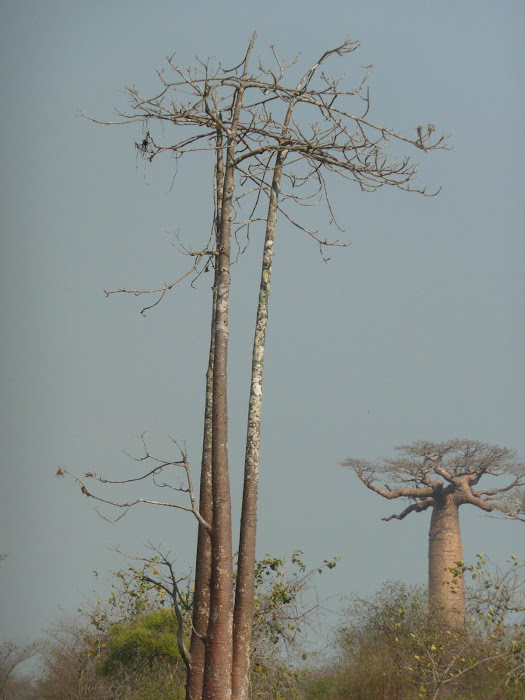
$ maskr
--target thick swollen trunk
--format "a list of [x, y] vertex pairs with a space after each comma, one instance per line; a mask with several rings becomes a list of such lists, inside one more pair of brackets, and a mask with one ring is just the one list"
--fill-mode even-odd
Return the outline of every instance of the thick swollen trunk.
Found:
[[462, 575], [455, 575], [453, 570], [458, 568], [458, 562], [463, 562], [462, 544], [460, 530], [457, 494], [449, 494], [442, 497], [436, 497], [432, 513], [429, 536], [429, 593], [431, 604], [435, 605], [437, 614], [441, 615], [446, 624], [456, 627], [464, 624], [465, 618], [465, 600], [464, 579]]
[[249, 689], [250, 663], [252, 644], [255, 586], [254, 576], [255, 562], [259, 464], [264, 358], [270, 287], [278, 199], [284, 156], [280, 152], [276, 163], [270, 196], [263, 256], [253, 349], [245, 461], [243, 494], [234, 617], [233, 696], [234, 700], [247, 700]]

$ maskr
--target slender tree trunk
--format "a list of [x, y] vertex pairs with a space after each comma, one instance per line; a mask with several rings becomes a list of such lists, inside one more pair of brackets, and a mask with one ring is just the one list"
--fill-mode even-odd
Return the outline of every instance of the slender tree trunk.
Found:
[[[190, 666], [187, 679], [186, 700], [201, 700], [202, 696], [205, 662], [205, 640], [209, 620], [211, 564], [212, 550], [210, 534], [203, 526], [199, 525], [196, 557], [195, 578], [195, 587], [193, 603], [192, 628], [190, 647]], [[211, 524], [213, 520], [212, 483], [212, 413], [213, 391], [214, 336], [212, 332], [208, 368], [206, 378], [206, 391], [203, 446], [201, 468], [199, 510], [204, 519]], [[212, 317], [212, 330], [214, 329], [214, 311]], [[216, 287], [214, 287], [214, 303], [216, 295]]]
[[432, 513], [429, 536], [429, 594], [431, 603], [440, 609], [436, 613], [442, 615], [446, 624], [457, 627], [463, 625], [465, 620], [465, 599], [464, 580], [463, 576], [456, 577], [446, 569], [457, 568], [459, 562], [463, 562], [463, 555], [459, 521], [458, 502], [457, 494], [449, 494], [441, 497], [436, 497]]
[[243, 76], [236, 92], [226, 151], [227, 155], [224, 175], [220, 230], [217, 254], [218, 279], [215, 324], [215, 346], [213, 379], [212, 444], [212, 483], [213, 497], [212, 560], [210, 603], [210, 613], [206, 646], [206, 657], [203, 700], [230, 700], [232, 685], [233, 635], [233, 580], [231, 506], [227, 441], [228, 437], [227, 366], [229, 326], [228, 322], [230, 279], [231, 233], [233, 214], [233, 197], [235, 186], [235, 151], [239, 118], [242, 107], [249, 59], [256, 37], [254, 32], [245, 57]]
[[[250, 671], [253, 636], [253, 626], [255, 587], [255, 565], [259, 467], [265, 345], [270, 293], [271, 274], [278, 206], [283, 167], [288, 151], [282, 150], [277, 153], [269, 199], [255, 330], [253, 345], [251, 378], [244, 473], [243, 498], [240, 528], [238, 566], [234, 615], [233, 679], [233, 700], [246, 700], [249, 692]], [[296, 100], [292, 99], [289, 104], [281, 132], [281, 145], [285, 141]]]
[[234, 618], [233, 696], [234, 700], [244, 700], [248, 697], [249, 687], [250, 661], [252, 646], [255, 583], [254, 579], [256, 540], [259, 465], [264, 360], [272, 261], [274, 252], [274, 242], [280, 184], [285, 153], [279, 152], [276, 160], [269, 203], [260, 282], [260, 286], [253, 349], [244, 474], [244, 480]]
[[[193, 605], [192, 628], [190, 647], [190, 666], [187, 679], [186, 700], [202, 700], [206, 651], [206, 638], [209, 621], [212, 550], [210, 534], [203, 526], [199, 525], [197, 546], [195, 576], [195, 588]], [[218, 278], [218, 266], [216, 263], [213, 291], [211, 331], [209, 358], [206, 380], [206, 388], [203, 443], [201, 469], [199, 509], [204, 519], [209, 523], [213, 523], [212, 457], [213, 395], [213, 384], [215, 341], [215, 324]], [[217, 161], [215, 179], [215, 206], [216, 250], [218, 248], [221, 219], [223, 188], [223, 166], [222, 133], [217, 131]]]
[[224, 185], [223, 210], [220, 239], [217, 261], [218, 269], [218, 281], [215, 323], [215, 345], [213, 383], [212, 440], [212, 480], [213, 502], [212, 545], [212, 563], [209, 624], [207, 633], [204, 696], [205, 700], [229, 700], [231, 693], [233, 589], [231, 514], [231, 505], [229, 481], [227, 439], [228, 435], [227, 374], [228, 335], [228, 310], [230, 279], [230, 237], [234, 181], [232, 168], [227, 166]]

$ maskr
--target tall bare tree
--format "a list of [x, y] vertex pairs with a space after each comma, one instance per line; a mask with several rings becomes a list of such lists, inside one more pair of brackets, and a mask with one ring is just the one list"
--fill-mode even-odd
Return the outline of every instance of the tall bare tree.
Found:
[[[406, 499], [412, 502], [401, 512], [382, 519], [388, 521], [394, 519], [401, 520], [411, 513], [432, 510], [429, 534], [429, 593], [431, 601], [444, 611], [446, 621], [451, 625], [463, 625], [465, 618], [465, 595], [462, 571], [463, 553], [459, 519], [459, 506], [472, 505], [487, 513], [497, 512], [513, 517], [517, 516], [512, 504], [513, 499], [525, 482], [525, 464], [517, 459], [515, 452], [509, 449], [470, 440], [452, 440], [441, 444], [421, 441], [398, 447], [399, 456], [380, 463], [374, 463], [364, 460], [348, 458], [341, 464], [352, 469], [366, 487], [388, 500]], [[479, 488], [478, 484], [483, 479], [491, 483], [491, 487]], [[492, 486], [495, 476], [502, 480], [501, 486]], [[377, 484], [379, 478], [385, 485]]]
[[[217, 292], [215, 306], [212, 431], [212, 487], [213, 517], [211, 534], [212, 554], [210, 605], [204, 685], [204, 698], [228, 698], [231, 692], [233, 613], [232, 524], [228, 461], [228, 434], [227, 371], [229, 326], [228, 322], [232, 223], [234, 218], [234, 202], [236, 155], [238, 141], [242, 138], [239, 127], [244, 96], [248, 85], [248, 63], [255, 39], [253, 35], [243, 62], [243, 71], [230, 106], [231, 122], [224, 126], [227, 142], [222, 197], [220, 228], [217, 244]], [[221, 117], [212, 111], [208, 105], [207, 93], [214, 88], [205, 83], [203, 92], [205, 109], [217, 123], [223, 124]]]
[[[291, 89], [283, 82], [288, 68], [274, 51], [275, 68], [259, 68], [267, 77], [256, 76], [250, 87], [262, 92], [262, 96], [245, 105], [246, 135], [257, 136], [256, 143], [246, 143], [237, 160], [238, 171], [258, 196], [265, 193], [268, 201], [266, 212], [262, 219], [266, 222], [259, 295], [254, 335], [239, 550], [239, 564], [236, 587], [234, 621], [233, 692], [235, 698], [247, 698], [248, 690], [254, 604], [253, 575], [255, 560], [258, 478], [262, 407], [262, 385], [272, 263], [277, 220], [279, 213], [318, 242], [322, 254], [327, 247], [346, 245], [337, 241], [330, 241], [300, 224], [288, 210], [288, 204], [311, 205], [316, 198], [325, 201], [331, 217], [330, 223], [336, 223], [329, 197], [326, 175], [334, 174], [355, 182], [366, 192], [387, 185], [427, 194], [424, 189], [413, 188], [411, 183], [417, 168], [406, 158], [388, 161], [385, 150], [387, 141], [400, 139], [426, 151], [445, 147], [442, 138], [431, 141], [432, 126], [423, 134], [422, 127], [416, 128], [417, 138], [410, 140], [398, 133], [369, 121], [368, 70], [357, 88], [349, 90], [324, 74], [315, 82], [320, 67], [332, 56], [342, 56], [356, 50], [360, 44], [348, 40], [339, 46], [324, 53]], [[352, 98], [363, 102], [362, 113], [353, 113], [346, 104]], [[317, 119], [307, 130], [300, 126], [313, 116]], [[288, 185], [287, 192], [282, 189], [283, 176]], [[257, 202], [250, 216], [256, 218]]]
[[[191, 152], [207, 151], [214, 156], [215, 180], [215, 213], [211, 236], [196, 250], [180, 241], [182, 252], [193, 259], [185, 272], [172, 282], [153, 289], [119, 289], [105, 293], [156, 294], [142, 313], [158, 305], [165, 295], [184, 279], [196, 279], [211, 266], [215, 269], [210, 352], [207, 376], [200, 500], [197, 506], [185, 449], [180, 447], [180, 458], [164, 460], [151, 455], [143, 439], [144, 454], [138, 461], [153, 461], [153, 468], [129, 482], [151, 478], [164, 489], [167, 484], [159, 475], [170, 467], [185, 470], [186, 486], [172, 488], [189, 494], [190, 505], [140, 498], [123, 503], [94, 495], [80, 478], [75, 477], [85, 495], [126, 510], [143, 502], [191, 511], [199, 522], [196, 568], [195, 608], [190, 649], [183, 652], [188, 664], [188, 700], [231, 698], [247, 698], [253, 621], [258, 478], [261, 427], [264, 354], [276, 225], [279, 216], [301, 230], [318, 245], [323, 259], [328, 246], [347, 246], [303, 225], [297, 218], [292, 205], [310, 206], [324, 200], [331, 222], [339, 229], [328, 194], [329, 179], [336, 175], [355, 182], [363, 192], [387, 186], [434, 196], [413, 184], [418, 166], [407, 156], [388, 156], [388, 142], [425, 151], [446, 148], [444, 137], [436, 137], [434, 125], [415, 128], [411, 137], [369, 120], [368, 68], [358, 86], [348, 89], [323, 71], [327, 60], [354, 52], [360, 44], [348, 40], [326, 52], [297, 81], [287, 82], [296, 61], [287, 66], [273, 49], [272, 64], [250, 67], [255, 39], [253, 35], [241, 64], [231, 69], [209, 61], [184, 71], [168, 58], [168, 72], [158, 71], [161, 88], [152, 98], [143, 97], [135, 87], [127, 89], [132, 110], [119, 113], [119, 120], [100, 124], [141, 124], [143, 132], [136, 149], [149, 161], [168, 153], [176, 160]], [[229, 325], [228, 320], [232, 243], [236, 246], [236, 258], [248, 244], [250, 227], [260, 220], [266, 227], [253, 350], [239, 551], [239, 566], [233, 607], [232, 533], [227, 441], [228, 434], [227, 369]], [[177, 140], [166, 142], [165, 123], [188, 131]], [[106, 484], [107, 480], [92, 472], [86, 475]]]

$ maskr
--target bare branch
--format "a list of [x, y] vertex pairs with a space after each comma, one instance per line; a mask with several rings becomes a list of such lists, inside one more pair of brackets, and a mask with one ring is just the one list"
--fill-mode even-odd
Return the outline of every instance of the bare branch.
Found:
[[[177, 447], [180, 453], [180, 459], [171, 461], [157, 458], [149, 452], [143, 434], [140, 438], [144, 448], [144, 455], [138, 459], [129, 455], [134, 461], [141, 462], [152, 461], [157, 464], [151, 469], [136, 477], [120, 480], [111, 480], [100, 476], [94, 472], [87, 472], [84, 477], [94, 479], [100, 483], [118, 485], [133, 483], [150, 479], [157, 487], [170, 489], [174, 491], [188, 494], [190, 501], [190, 507], [177, 503], [140, 497], [126, 501], [119, 501], [105, 498], [90, 491], [83, 480], [65, 468], [59, 467], [55, 476], [70, 476], [78, 485], [85, 496], [93, 499], [98, 502], [123, 510], [122, 514], [113, 519], [106, 516], [97, 509], [98, 515], [109, 522], [116, 522], [126, 515], [132, 507], [141, 503], [178, 509], [192, 513], [201, 525], [210, 533], [212, 527], [200, 514], [195, 497], [190, 469], [185, 446], [170, 438]], [[156, 480], [159, 474], [168, 467], [182, 468], [186, 479], [186, 487], [180, 482], [179, 486], [174, 486], [166, 482]]]
[[412, 512], [421, 512], [434, 505], [434, 498], [427, 498], [422, 501], [412, 504], [405, 509], [399, 514], [395, 514], [381, 519], [387, 522], [393, 519], [401, 520], [403, 519]]
[[193, 265], [181, 276], [172, 282], [161, 287], [153, 289], [130, 289], [124, 288], [113, 290], [104, 290], [104, 294], [108, 297], [113, 294], [123, 293], [132, 294], [136, 296], [140, 296], [144, 294], [151, 294], [160, 293], [158, 300], [152, 304], [143, 308], [140, 313], [144, 316], [146, 311], [158, 305], [166, 293], [198, 269], [199, 264], [206, 255], [209, 258], [217, 253], [213, 251], [201, 251], [194, 253], [189, 253], [190, 255], [194, 255], [196, 259]]
[[[419, 503], [409, 507], [404, 514], [420, 510], [419, 506], [427, 497], [436, 498], [455, 494], [457, 505], [467, 504], [474, 505], [488, 513], [495, 511], [520, 520], [525, 510], [523, 504], [522, 488], [525, 483], [525, 464], [517, 459], [515, 452], [506, 448], [468, 440], [462, 439], [439, 443], [420, 441], [395, 448], [399, 454], [396, 458], [384, 460], [382, 464], [347, 458], [342, 464], [353, 469], [360, 480], [371, 490], [387, 499], [404, 498], [417, 499]], [[508, 476], [513, 477], [511, 481], [500, 486], [481, 490], [472, 488], [485, 476], [499, 477]], [[376, 474], [386, 475], [388, 480], [383, 489], [376, 484]], [[441, 478], [432, 480], [433, 474]]]
[[394, 489], [388, 486], [382, 488], [375, 484], [375, 472], [382, 469], [378, 465], [362, 460], [357, 460], [348, 458], [340, 464], [346, 467], [352, 468], [360, 480], [371, 490], [389, 500], [400, 498], [409, 498], [426, 499], [433, 496], [440, 484], [432, 484], [428, 486], [415, 486], [411, 488], [406, 487]]
[[[370, 109], [369, 79], [373, 66], [367, 66], [363, 76], [356, 86], [345, 88], [342, 78], [333, 78], [325, 72], [325, 64], [331, 59], [351, 54], [359, 48], [359, 42], [347, 39], [339, 45], [324, 52], [292, 87], [286, 83], [287, 70], [296, 60], [287, 66], [272, 46], [273, 65], [267, 68], [259, 61], [258, 71], [249, 72], [247, 58], [232, 69], [199, 59], [197, 68], [180, 69], [170, 56], [167, 60], [168, 70], [156, 71], [161, 87], [151, 98], [144, 97], [134, 85], [126, 88], [130, 110], [118, 112], [120, 119], [115, 121], [90, 120], [99, 124], [143, 124], [143, 136], [135, 143], [138, 153], [150, 162], [165, 152], [177, 159], [188, 153], [225, 149], [235, 130], [235, 144], [232, 151], [233, 167], [255, 184], [255, 188], [241, 189], [235, 194], [237, 204], [252, 192], [256, 198], [250, 215], [240, 217], [236, 224], [247, 229], [250, 222], [264, 218], [256, 214], [261, 192], [268, 192], [265, 177], [271, 170], [270, 159], [280, 152], [287, 156], [283, 175], [296, 187], [315, 179], [319, 185], [320, 200], [325, 201], [331, 222], [341, 230], [330, 200], [324, 171], [353, 181], [364, 191], [373, 191], [385, 185], [430, 196], [438, 194], [412, 185], [418, 166], [407, 157], [388, 159], [387, 149], [392, 142], [426, 151], [447, 148], [445, 136], [435, 138], [436, 126], [418, 127], [416, 137], [410, 137], [372, 121], [368, 116]], [[107, 296], [118, 293], [158, 295], [156, 300], [141, 310], [142, 315], [159, 304], [171, 289], [194, 273], [198, 277], [210, 262], [208, 251], [203, 249], [189, 269], [175, 281], [149, 289], [130, 288], [126, 287], [105, 292]], [[325, 261], [324, 248], [329, 245], [344, 247], [349, 243], [331, 242], [297, 221], [296, 217], [283, 209], [282, 200], [278, 210], [294, 225], [317, 241]], [[190, 129], [190, 134], [164, 143], [164, 134], [155, 128], [165, 123]], [[306, 204], [294, 194], [280, 193], [280, 199]], [[245, 54], [248, 58], [253, 48], [255, 33]], [[251, 99], [239, 102], [240, 93], [250, 95]], [[238, 244], [239, 255], [247, 248]], [[355, 101], [359, 110], [351, 109]], [[291, 122], [292, 111], [298, 112]]]

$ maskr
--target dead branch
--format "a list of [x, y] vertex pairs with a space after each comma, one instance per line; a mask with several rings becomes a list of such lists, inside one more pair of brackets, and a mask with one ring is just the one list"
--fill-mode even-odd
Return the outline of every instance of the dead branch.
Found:
[[[120, 480], [111, 480], [100, 476], [95, 472], [87, 472], [84, 477], [93, 479], [103, 484], [127, 484], [151, 479], [152, 483], [159, 488], [168, 488], [174, 491], [187, 494], [190, 500], [190, 507], [177, 503], [139, 497], [126, 501], [118, 501], [106, 498], [92, 492], [88, 488], [84, 480], [63, 467], [58, 468], [56, 476], [69, 476], [75, 481], [85, 496], [93, 499], [97, 502], [105, 504], [125, 511], [120, 515], [113, 519], [106, 516], [97, 509], [97, 513], [104, 519], [110, 522], [117, 522], [127, 514], [129, 510], [140, 503], [172, 508], [190, 512], [207, 531], [211, 533], [211, 525], [202, 517], [197, 506], [185, 445], [180, 445], [175, 439], [169, 438], [177, 447], [180, 453], [180, 460], [166, 460], [155, 457], [149, 452], [143, 434], [140, 438], [144, 448], [144, 455], [138, 458], [127, 455], [136, 462], [151, 461], [157, 464], [153, 468], [136, 477]], [[167, 482], [158, 480], [158, 475], [168, 467], [181, 468], [184, 473], [186, 484], [180, 481], [178, 487]]]

